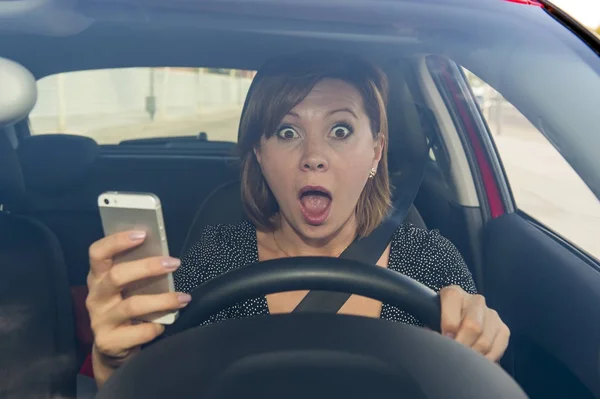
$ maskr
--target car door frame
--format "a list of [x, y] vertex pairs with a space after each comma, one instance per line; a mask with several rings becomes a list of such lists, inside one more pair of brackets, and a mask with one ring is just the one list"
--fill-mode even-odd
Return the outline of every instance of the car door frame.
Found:
[[479, 290], [485, 295], [489, 305], [499, 312], [512, 330], [511, 345], [502, 364], [524, 388], [531, 397], [587, 397], [600, 396], [600, 312], [596, 312], [600, 306], [600, 284], [600, 263], [551, 229], [518, 209], [498, 152], [493, 142], [490, 132], [460, 67], [452, 61], [437, 57], [432, 64], [434, 80], [448, 107], [463, 141], [480, 197], [479, 215], [469, 214], [468, 219], [470, 234], [478, 237], [482, 264], [478, 271]]

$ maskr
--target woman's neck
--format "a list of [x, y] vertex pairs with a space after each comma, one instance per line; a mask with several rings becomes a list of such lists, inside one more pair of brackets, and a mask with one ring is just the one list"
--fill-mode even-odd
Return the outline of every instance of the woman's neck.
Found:
[[279, 215], [278, 226], [272, 233], [272, 238], [277, 248], [287, 256], [321, 256], [338, 257], [354, 240], [356, 236], [357, 224], [354, 216], [349, 219], [341, 228], [329, 236], [317, 239], [313, 239], [304, 237], [287, 222], [284, 217]]

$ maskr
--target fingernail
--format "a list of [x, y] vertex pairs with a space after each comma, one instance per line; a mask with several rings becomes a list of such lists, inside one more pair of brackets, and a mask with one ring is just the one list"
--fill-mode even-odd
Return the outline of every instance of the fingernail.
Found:
[[186, 305], [192, 300], [191, 295], [183, 293], [178, 293], [177, 296], [177, 298], [180, 304], [182, 305]]
[[179, 259], [173, 258], [166, 258], [161, 261], [162, 266], [166, 269], [171, 270], [175, 269], [179, 267], [181, 263]]
[[456, 335], [455, 337], [455, 334], [448, 332], [443, 334], [445, 335], [443, 336], [445, 336], [451, 339], [455, 339]]
[[138, 241], [143, 240], [146, 236], [146, 232], [142, 231], [135, 231], [130, 234], [130, 240], [135, 242]]

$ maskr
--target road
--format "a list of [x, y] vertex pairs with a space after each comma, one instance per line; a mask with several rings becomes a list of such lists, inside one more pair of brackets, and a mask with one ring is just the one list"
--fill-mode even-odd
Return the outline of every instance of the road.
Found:
[[[510, 185], [519, 208], [596, 257], [600, 260], [600, 203], [567, 163], [536, 129], [522, 116], [509, 107], [502, 107], [499, 113], [491, 110], [488, 121], [509, 180]], [[172, 115], [151, 121], [147, 115], [131, 115], [127, 118], [114, 119], [98, 117], [95, 121], [89, 118], [70, 118], [68, 122], [69, 131], [78, 134], [89, 135], [102, 144], [114, 144], [123, 139], [188, 135], [195, 135], [203, 131], [207, 133], [210, 140], [237, 141], [240, 107], [231, 109], [213, 110], [192, 117]], [[36, 120], [33, 129], [44, 131], [54, 131], [51, 127], [57, 121], [45, 120]]]

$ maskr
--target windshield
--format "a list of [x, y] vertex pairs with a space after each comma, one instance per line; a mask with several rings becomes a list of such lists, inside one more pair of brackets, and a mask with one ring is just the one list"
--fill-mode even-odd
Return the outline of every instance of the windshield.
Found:
[[[410, 151], [426, 138], [431, 146], [415, 207], [423, 214], [423, 227], [450, 233], [469, 263], [479, 267], [504, 248], [490, 244], [485, 222], [500, 215], [537, 222], [530, 229], [549, 231], [559, 244], [586, 259], [600, 262], [600, 111], [600, 53], [533, 0], [399, 0], [395, 1], [215, 0], [84, 0], [73, 3], [94, 22], [77, 34], [0, 36], [0, 55], [25, 65], [37, 79], [38, 100], [27, 121], [10, 126], [24, 174], [17, 179], [28, 214], [38, 217], [57, 233], [57, 248], [64, 251], [65, 265], [74, 300], [82, 358], [88, 355], [94, 338], [85, 304], [89, 266], [89, 247], [101, 234], [97, 195], [107, 190], [155, 193], [160, 199], [164, 219], [170, 254], [176, 258], [192, 252], [200, 257], [218, 253], [239, 261], [238, 252], [220, 249], [204, 252], [193, 246], [201, 224], [224, 223], [224, 216], [235, 218], [240, 195], [240, 168], [234, 153], [241, 113], [253, 79], [264, 62], [282, 53], [316, 49], [355, 52], [383, 69], [389, 80], [388, 139], [381, 142], [397, 196], [405, 170], [414, 171]], [[348, 216], [355, 213], [346, 195], [296, 187], [292, 199], [304, 218], [308, 207], [329, 210], [334, 198], [347, 202]], [[6, 283], [15, 292], [31, 283], [53, 280], [50, 274], [31, 280], [30, 275], [58, 263], [53, 253], [33, 270], [11, 261], [21, 277], [18, 283]], [[533, 270], [505, 292], [526, 298], [533, 281], [544, 274]], [[263, 180], [254, 186], [242, 179], [245, 187], [261, 188], [265, 204], [274, 190]], [[296, 172], [308, 163], [281, 156], [281, 164]], [[524, 259], [533, 269], [545, 267], [532, 250]], [[261, 178], [261, 166], [249, 151], [248, 163]], [[22, 246], [27, 259], [45, 253]], [[386, 176], [364, 168], [364, 179]], [[519, 236], [506, 229], [502, 239], [517, 241]], [[35, 328], [34, 333], [45, 332], [50, 343], [53, 329]], [[71, 151], [71, 143], [85, 145], [86, 152]], [[223, 197], [212, 195], [222, 188], [235, 187]], [[257, 248], [254, 231], [226, 241], [250, 237]], [[353, 178], [346, 168], [334, 178]], [[265, 128], [248, 122], [253, 134]], [[80, 140], [59, 135], [85, 136], [95, 140]], [[296, 184], [285, 176], [273, 181]], [[540, 260], [556, 256], [548, 250]], [[551, 285], [545, 285], [549, 296], [555, 292]], [[561, 321], [554, 310], [548, 318]], [[7, 238], [20, 236], [10, 229]], [[321, 161], [314, 170], [325, 170]], [[434, 259], [428, 265], [445, 264]], [[331, 124], [322, 131], [333, 132]]]

